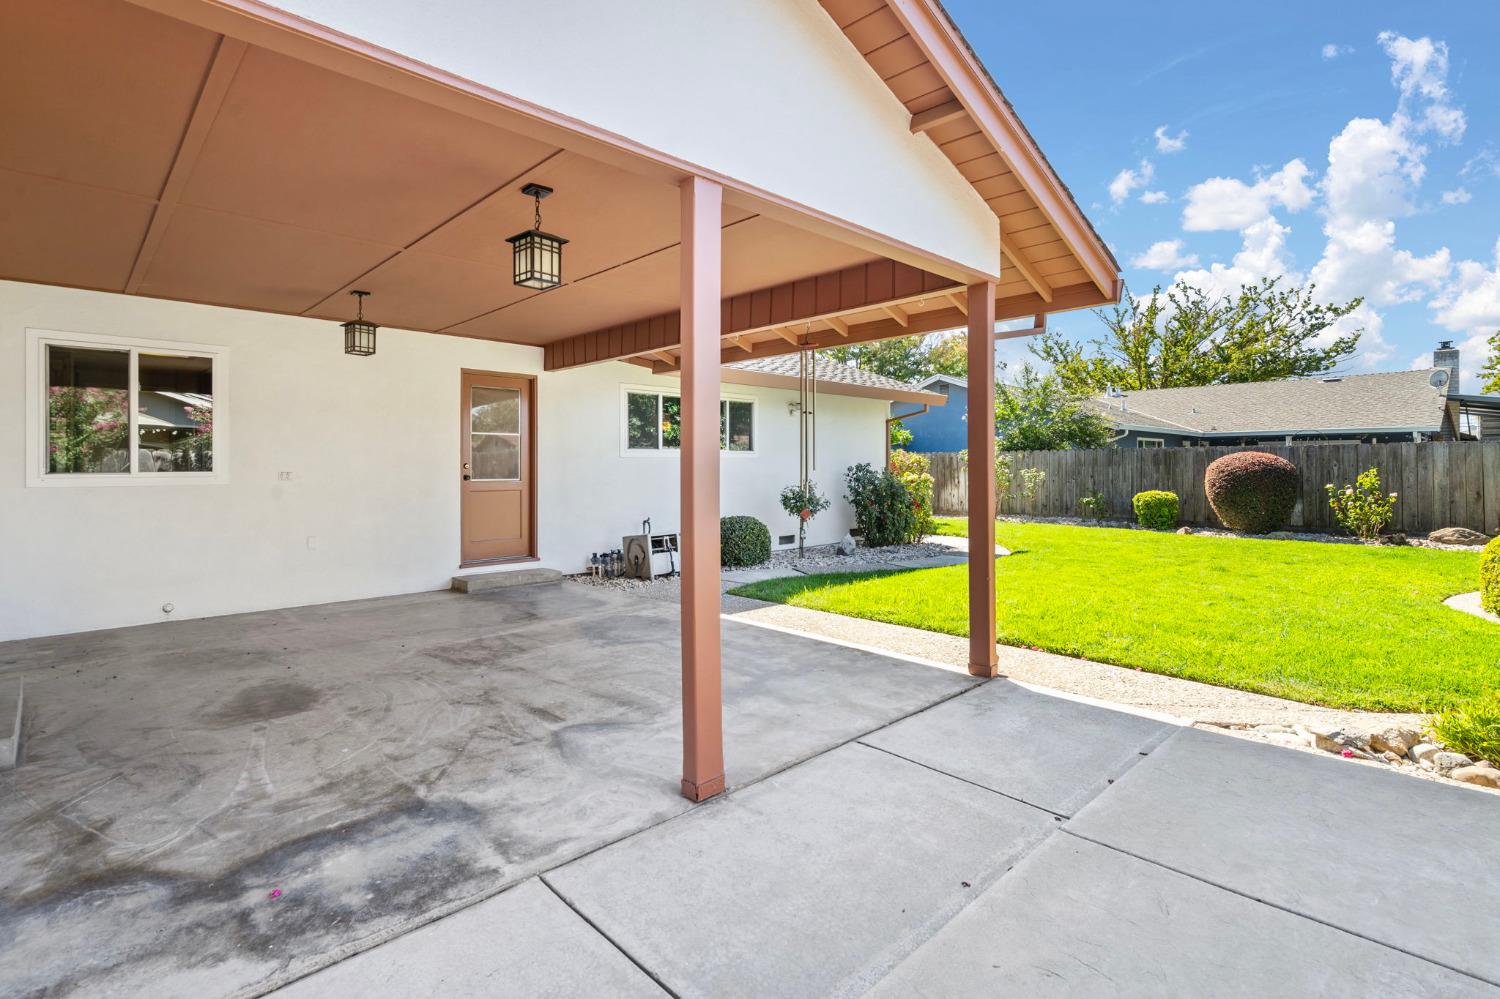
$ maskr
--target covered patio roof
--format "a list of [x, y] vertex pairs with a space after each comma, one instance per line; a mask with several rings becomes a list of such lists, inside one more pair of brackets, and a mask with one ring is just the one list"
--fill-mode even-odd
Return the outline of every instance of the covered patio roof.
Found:
[[[342, 321], [354, 317], [353, 288], [372, 290], [370, 312], [382, 326], [549, 347], [549, 369], [620, 356], [657, 367], [675, 364], [681, 238], [676, 185], [695, 168], [657, 153], [248, 0], [212, 4], [203, 0], [30, 0], [0, 41], [0, 73], [8, 126], [0, 140], [0, 196], [10, 208], [0, 222], [0, 277]], [[940, 257], [723, 178], [723, 319], [726, 360], [964, 325], [963, 288], [979, 275]], [[996, 290], [998, 319], [1098, 304], [1116, 296], [1114, 267], [1033, 145], [1013, 143], [987, 155], [1000, 174], [954, 159], [987, 197], [1002, 227], [1005, 261]], [[963, 90], [978, 120], [999, 95], [937, 80], [953, 70], [924, 63], [941, 91], [910, 95], [911, 69], [891, 75], [890, 54], [915, 46], [920, 26], [877, 48], [901, 6], [827, 3], [829, 12], [892, 87], [894, 98], [926, 108], [937, 97]], [[519, 189], [532, 180], [556, 189], [543, 208], [548, 229], [568, 236], [564, 285], [543, 293], [513, 286], [507, 236], [528, 226], [532, 206]], [[970, 145], [949, 146], [958, 118], [928, 132], [953, 157]]]

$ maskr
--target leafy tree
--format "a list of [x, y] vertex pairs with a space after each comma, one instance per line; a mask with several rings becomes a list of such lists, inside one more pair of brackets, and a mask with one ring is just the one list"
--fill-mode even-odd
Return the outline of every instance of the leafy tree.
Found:
[[1111, 387], [1130, 390], [1266, 381], [1326, 373], [1354, 354], [1362, 329], [1337, 337], [1323, 346], [1320, 341], [1328, 329], [1360, 306], [1362, 298], [1340, 305], [1324, 305], [1314, 301], [1314, 286], [1281, 288], [1279, 278], [1267, 278], [1256, 284], [1242, 286], [1237, 295], [1217, 297], [1183, 282], [1163, 292], [1158, 286], [1147, 300], [1129, 295], [1111, 310], [1096, 313], [1106, 326], [1105, 335], [1086, 344], [1075, 344], [1051, 331], [1030, 347], [1035, 355], [1051, 364], [1066, 390], [1076, 395], [1098, 394]]
[[1003, 451], [1083, 449], [1105, 447], [1114, 435], [1111, 425], [1098, 413], [1068, 394], [1057, 376], [1040, 374], [1028, 363], [1021, 368], [1015, 385], [997, 384], [995, 411], [997, 449]]
[[961, 335], [938, 337], [930, 335], [914, 335], [879, 341], [829, 348], [823, 353], [841, 363], [849, 363], [868, 371], [907, 382], [917, 382], [936, 373], [964, 377], [967, 372], [966, 337]]
[[905, 427], [901, 420], [892, 421], [889, 428], [889, 446], [892, 450], [903, 449], [910, 445], [913, 439], [913, 433]]
[[1500, 330], [1498, 330], [1487, 341], [1492, 353], [1480, 373], [1484, 379], [1481, 391], [1485, 393], [1500, 394]]

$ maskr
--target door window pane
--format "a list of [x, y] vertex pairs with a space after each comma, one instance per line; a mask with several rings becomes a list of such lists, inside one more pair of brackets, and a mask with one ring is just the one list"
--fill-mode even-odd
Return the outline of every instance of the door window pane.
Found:
[[129, 473], [129, 352], [48, 345], [47, 350], [48, 384], [48, 472], [73, 474], [96, 473]]
[[520, 423], [519, 390], [476, 386], [471, 391], [471, 430], [475, 432], [496, 432], [510, 434], [520, 434]]
[[138, 357], [138, 390], [136, 402], [137, 448], [137, 470], [141, 472], [209, 472], [213, 470], [213, 389], [212, 358], [190, 357], [141, 353]]
[[515, 389], [476, 386], [471, 389], [470, 404], [470, 447], [471, 477], [476, 480], [517, 480], [521, 478], [520, 391]]
[[753, 451], [753, 403], [744, 401], [727, 400], [725, 404], [728, 413], [727, 424], [727, 451]]
[[520, 435], [500, 434], [473, 434], [471, 438], [471, 451], [472, 477], [476, 480], [516, 480], [520, 478]]
[[659, 447], [658, 436], [659, 396], [653, 394], [627, 393], [627, 448], [634, 450], [655, 450]]

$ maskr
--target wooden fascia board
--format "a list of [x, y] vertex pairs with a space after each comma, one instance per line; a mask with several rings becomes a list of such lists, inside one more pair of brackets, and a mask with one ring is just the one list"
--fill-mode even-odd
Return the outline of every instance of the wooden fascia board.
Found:
[[1011, 108], [998, 94], [988, 76], [942, 12], [929, 0], [886, 0], [889, 7], [1001, 157], [1035, 201], [1100, 291], [1118, 298], [1119, 274], [1106, 249], [1093, 233], [1076, 204], [1026, 134]]

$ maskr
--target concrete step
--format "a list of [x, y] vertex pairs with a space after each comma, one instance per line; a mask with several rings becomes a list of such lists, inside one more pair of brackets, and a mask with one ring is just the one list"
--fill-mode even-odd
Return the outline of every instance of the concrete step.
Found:
[[22, 680], [18, 678], [0, 681], [0, 770], [13, 769], [21, 759], [22, 718], [24, 707], [24, 692]]
[[472, 593], [519, 586], [559, 582], [563, 577], [562, 573], [553, 569], [535, 567], [525, 569], [476, 573], [453, 576], [450, 587], [457, 592]]

